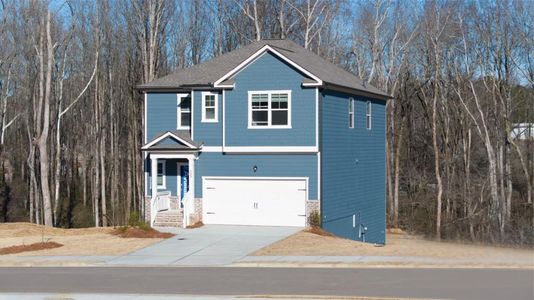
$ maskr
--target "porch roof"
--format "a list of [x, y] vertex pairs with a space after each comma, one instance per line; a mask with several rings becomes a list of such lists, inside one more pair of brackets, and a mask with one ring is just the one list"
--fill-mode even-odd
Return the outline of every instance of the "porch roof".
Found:
[[202, 147], [202, 143], [199, 143], [192, 140], [190, 134], [188, 130], [175, 130], [173, 131], [167, 131], [159, 134], [153, 139], [146, 144], [141, 148], [142, 151], [163, 150], [186, 150], [184, 151], [198, 150]]

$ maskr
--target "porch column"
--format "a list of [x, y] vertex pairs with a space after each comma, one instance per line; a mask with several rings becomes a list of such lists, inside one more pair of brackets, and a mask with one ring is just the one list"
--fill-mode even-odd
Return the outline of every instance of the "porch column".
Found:
[[157, 195], [157, 173], [158, 159], [154, 157], [151, 156], [151, 194], [152, 194], [151, 198], [154, 199]]
[[184, 211], [184, 226], [186, 226], [190, 225], [189, 222], [189, 218], [191, 214], [195, 213], [195, 193], [194, 195], [195, 187], [195, 182], [194, 178], [195, 166], [194, 164], [195, 160], [194, 158], [188, 158], [189, 170], [188, 178], [189, 186], [189, 192], [188, 194], [189, 196], [187, 200], [189, 202], [187, 203], [183, 206], [188, 208]]

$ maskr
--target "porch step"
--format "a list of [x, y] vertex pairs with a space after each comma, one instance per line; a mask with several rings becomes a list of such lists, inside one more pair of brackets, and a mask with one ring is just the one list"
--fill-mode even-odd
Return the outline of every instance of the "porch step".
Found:
[[155, 219], [154, 226], [157, 227], [182, 227], [183, 223], [183, 216], [182, 211], [174, 210], [170, 211], [162, 211], [157, 214]]

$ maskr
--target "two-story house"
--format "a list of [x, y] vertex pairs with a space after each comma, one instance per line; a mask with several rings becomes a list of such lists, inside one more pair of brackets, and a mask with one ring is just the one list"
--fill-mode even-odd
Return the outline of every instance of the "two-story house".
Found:
[[145, 116], [144, 145], [142, 149], [145, 161], [146, 218], [154, 225], [167, 225], [171, 222], [178, 226], [186, 226], [193, 223], [274, 226], [305, 226], [309, 214], [315, 210], [319, 211], [324, 229], [342, 237], [380, 243], [385, 243], [385, 105], [390, 96], [363, 82], [358, 78], [289, 40], [262, 40], [194, 66], [137, 87], [144, 93]]

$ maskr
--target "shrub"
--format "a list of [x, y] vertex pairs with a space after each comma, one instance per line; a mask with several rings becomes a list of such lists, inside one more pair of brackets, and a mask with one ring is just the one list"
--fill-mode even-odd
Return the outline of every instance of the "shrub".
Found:
[[136, 211], [132, 211], [129, 216], [128, 221], [128, 225], [132, 227], [141, 226], [141, 224], [144, 222], [141, 222], [139, 213]]
[[312, 227], [321, 227], [321, 218], [320, 214], [317, 210], [313, 210], [308, 217], [308, 224]]

